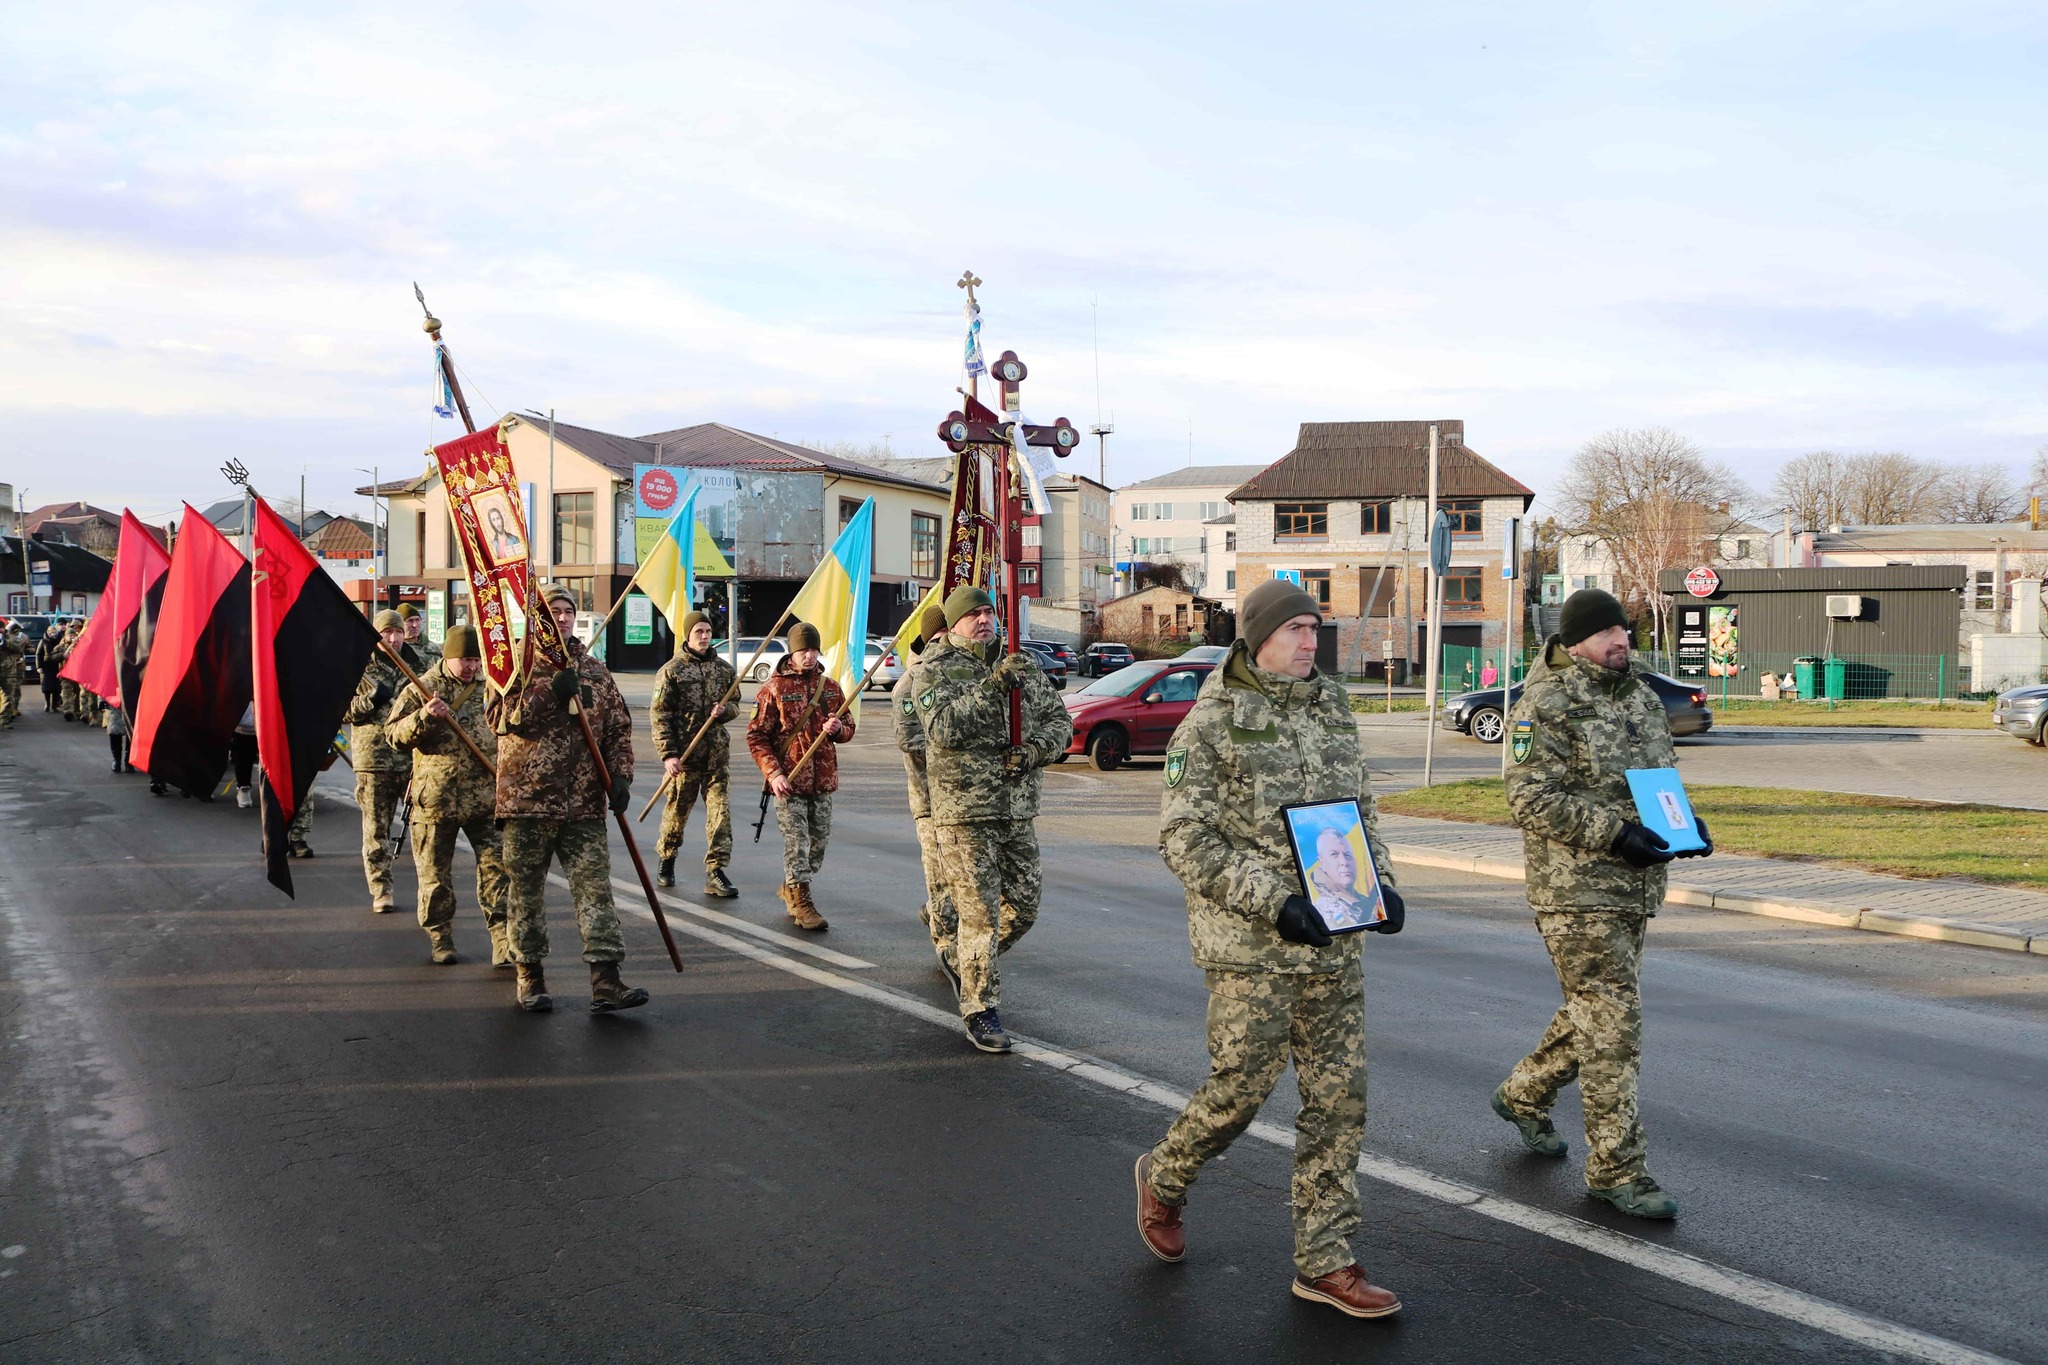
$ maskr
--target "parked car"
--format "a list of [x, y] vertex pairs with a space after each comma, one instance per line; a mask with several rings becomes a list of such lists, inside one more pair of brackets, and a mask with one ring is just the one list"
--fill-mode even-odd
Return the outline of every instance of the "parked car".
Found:
[[1047, 678], [1057, 689], [1064, 689], [1067, 683], [1067, 667], [1055, 654], [1050, 646], [1037, 641], [1025, 640], [1021, 644], [1024, 652], [1036, 659]]
[[1221, 663], [1228, 653], [1228, 646], [1220, 645], [1202, 645], [1191, 648], [1177, 658], [1179, 662], [1190, 663], [1202, 662]]
[[[741, 637], [738, 641], [736, 669], [746, 670], [741, 675], [743, 681], [764, 682], [788, 651], [785, 639], [778, 637], [765, 642], [759, 637]], [[731, 658], [727, 640], [714, 641], [714, 649], [720, 654]], [[761, 656], [749, 671], [748, 665], [758, 650]]]
[[[1505, 728], [1504, 711], [1522, 696], [1523, 684], [1514, 685], [1504, 708], [1500, 687], [1458, 694], [1444, 702], [1439, 724], [1491, 744], [1501, 742]], [[1685, 737], [1707, 733], [1712, 728], [1713, 716], [1707, 705], [1707, 693], [1698, 686], [1652, 672], [1645, 675], [1652, 689], [1657, 692], [1664, 706], [1673, 737]]]
[[902, 677], [904, 669], [893, 648], [893, 640], [871, 638], [867, 643], [863, 668], [863, 675], [868, 677], [868, 689], [887, 689]]
[[30, 645], [24, 657], [24, 686], [39, 686], [40, 678], [34, 647], [40, 644], [52, 625], [65, 626], [75, 617], [75, 613], [52, 614], [20, 614], [8, 618], [20, 626]]
[[2048, 744], [2048, 684], [2034, 684], [2011, 689], [1997, 696], [1991, 716], [1993, 726], [2038, 746]]
[[1087, 647], [1080, 659], [1077, 670], [1082, 677], [1099, 678], [1130, 665], [1135, 661], [1135, 656], [1127, 645], [1112, 643], [1097, 643]]
[[1071, 646], [1060, 642], [1027, 640], [1023, 642], [1029, 646], [1043, 647], [1048, 650], [1063, 664], [1070, 674], [1076, 671], [1078, 663], [1078, 656]]
[[1113, 771], [1134, 755], [1164, 755], [1174, 730], [1190, 710], [1204, 681], [1215, 665], [1207, 662], [1192, 664], [1177, 660], [1147, 660], [1112, 672], [1063, 697], [1075, 730], [1066, 755], [1086, 754], [1097, 771]]

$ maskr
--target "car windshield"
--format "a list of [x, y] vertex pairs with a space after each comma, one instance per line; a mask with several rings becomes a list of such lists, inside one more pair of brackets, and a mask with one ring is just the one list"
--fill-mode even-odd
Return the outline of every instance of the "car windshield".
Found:
[[1077, 696], [1126, 697], [1136, 693], [1168, 666], [1164, 661], [1147, 661], [1119, 669], [1091, 682], [1071, 695]]

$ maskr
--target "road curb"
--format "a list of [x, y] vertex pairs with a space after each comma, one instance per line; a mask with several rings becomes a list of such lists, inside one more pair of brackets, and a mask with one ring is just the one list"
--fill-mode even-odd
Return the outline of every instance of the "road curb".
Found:
[[[1668, 884], [1666, 903], [1715, 909], [1833, 927], [1848, 928], [1942, 942], [2048, 956], [2048, 935], [2012, 926], [1862, 908], [1807, 904], [1674, 880]], [[1387, 846], [1394, 863], [1517, 881], [1526, 881], [1524, 865], [1518, 861], [1448, 852], [1430, 847], [1395, 843]]]

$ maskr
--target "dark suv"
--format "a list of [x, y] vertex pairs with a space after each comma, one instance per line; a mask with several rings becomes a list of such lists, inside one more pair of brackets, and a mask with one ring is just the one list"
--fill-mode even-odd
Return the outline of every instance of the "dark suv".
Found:
[[1082, 677], [1098, 678], [1128, 666], [1134, 662], [1134, 656], [1128, 645], [1113, 643], [1097, 643], [1087, 647], [1080, 660], [1078, 671]]
[[1043, 673], [1056, 689], [1064, 689], [1068, 679], [1067, 665], [1058, 658], [1050, 644], [1026, 639], [1021, 642], [1023, 652], [1029, 655], [1037, 661]]

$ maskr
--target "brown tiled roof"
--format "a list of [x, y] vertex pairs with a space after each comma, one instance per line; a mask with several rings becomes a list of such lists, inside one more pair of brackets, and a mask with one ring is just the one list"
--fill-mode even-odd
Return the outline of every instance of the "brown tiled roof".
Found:
[[[1302, 423], [1295, 450], [1237, 488], [1230, 496], [1230, 501], [1289, 499], [1369, 499], [1425, 496], [1428, 483], [1428, 421]], [[1463, 421], [1452, 419], [1435, 422], [1439, 429], [1439, 495], [1448, 498], [1520, 496], [1526, 508], [1534, 492], [1463, 445]]]
[[639, 438], [657, 453], [645, 462], [718, 468], [745, 468], [794, 472], [819, 472], [854, 477], [928, 491], [943, 490], [943, 486], [797, 444], [744, 431], [718, 423], [705, 423]]

